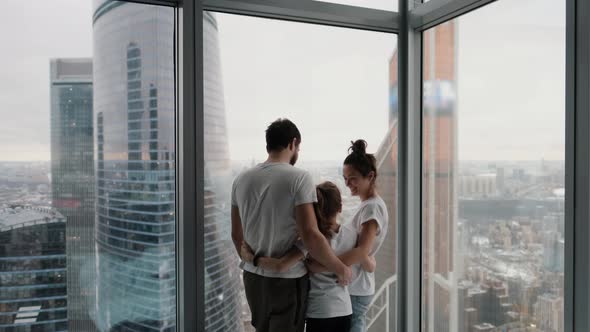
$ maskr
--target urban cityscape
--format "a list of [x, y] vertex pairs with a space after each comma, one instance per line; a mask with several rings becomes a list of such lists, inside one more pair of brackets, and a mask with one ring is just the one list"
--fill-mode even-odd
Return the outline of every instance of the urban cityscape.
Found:
[[[175, 202], [176, 164], [174, 86], [174, 15], [172, 9], [106, 0], [95, 0], [93, 15], [93, 58], [47, 58], [49, 68], [51, 159], [46, 161], [0, 161], [0, 331], [176, 331]], [[564, 160], [462, 160], [457, 142], [456, 68], [456, 25], [448, 21], [425, 36], [425, 54], [435, 53], [436, 61], [425, 60], [422, 165], [422, 330], [428, 332], [564, 332]], [[216, 15], [204, 13], [205, 120], [205, 239], [206, 331], [251, 331], [248, 307], [243, 294], [238, 259], [230, 239], [229, 189], [235, 175], [262, 160], [234, 161], [229, 151]], [[396, 231], [397, 171], [397, 57], [394, 52], [389, 63], [389, 128], [375, 152], [378, 164], [378, 191], [389, 207], [390, 225], [387, 238], [377, 257], [375, 309], [387, 304], [390, 322], [395, 320]], [[345, 201], [341, 221], [349, 220], [360, 201], [350, 195], [342, 178], [342, 161], [317, 161], [304, 161], [296, 165], [311, 172], [315, 182], [332, 181], [339, 187]], [[386, 315], [368, 316], [370, 331], [386, 331]], [[391, 297], [377, 302], [387, 287]]]

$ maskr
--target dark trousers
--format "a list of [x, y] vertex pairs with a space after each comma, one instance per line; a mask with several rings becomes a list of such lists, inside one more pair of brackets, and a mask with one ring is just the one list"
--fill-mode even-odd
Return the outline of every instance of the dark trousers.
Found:
[[351, 322], [351, 315], [346, 316], [337, 317], [329, 318], [320, 318], [322, 319], [314, 318], [307, 318], [307, 323], [306, 332], [347, 332], [350, 330]]
[[307, 299], [309, 288], [309, 278], [307, 275], [300, 278], [293, 279], [264, 277], [245, 271], [243, 271], [243, 278], [246, 296], [252, 315], [252, 324], [256, 329], [257, 332], [303, 332], [305, 324], [305, 316], [307, 308]]

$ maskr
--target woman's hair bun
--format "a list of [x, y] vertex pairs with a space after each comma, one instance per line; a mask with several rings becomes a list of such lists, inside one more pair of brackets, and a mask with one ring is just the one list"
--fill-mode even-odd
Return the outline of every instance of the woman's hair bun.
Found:
[[362, 139], [357, 139], [357, 140], [353, 142], [351, 140], [351, 147], [349, 148], [349, 152], [360, 154], [366, 154], [366, 150], [367, 146], [368, 145], [366, 141]]

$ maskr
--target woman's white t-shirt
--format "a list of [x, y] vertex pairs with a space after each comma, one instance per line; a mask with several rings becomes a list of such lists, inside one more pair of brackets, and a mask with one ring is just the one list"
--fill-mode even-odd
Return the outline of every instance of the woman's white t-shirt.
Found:
[[[307, 317], [312, 318], [330, 318], [352, 315], [352, 309], [350, 297], [347, 287], [338, 284], [336, 274], [327, 272], [325, 273], [315, 273], [310, 275], [310, 289], [308, 295]], [[356, 246], [358, 234], [356, 230], [346, 225], [341, 225], [338, 232], [334, 234], [330, 241], [330, 244], [336, 255], [342, 254], [352, 249]]]
[[[356, 230], [358, 235], [360, 235], [363, 223], [374, 220], [378, 223], [378, 232], [373, 244], [373, 247], [370, 252], [371, 257], [375, 255], [381, 246], [386, 236], [388, 227], [388, 214], [386, 204], [380, 196], [376, 196], [362, 202], [350, 221], [346, 224], [350, 227]], [[375, 281], [374, 273], [363, 270], [360, 264], [354, 264], [352, 268], [353, 275], [351, 284], [349, 286], [349, 291], [350, 295], [359, 296], [366, 296], [375, 294]]]

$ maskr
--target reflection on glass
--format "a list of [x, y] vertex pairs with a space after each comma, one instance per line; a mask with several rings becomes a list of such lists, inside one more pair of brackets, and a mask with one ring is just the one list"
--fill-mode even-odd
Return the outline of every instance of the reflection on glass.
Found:
[[[544, 2], [533, 5], [498, 2], [424, 32], [423, 138], [422, 251], [422, 331], [563, 331], [564, 225], [564, 43], [565, 27], [564, 2]], [[527, 12], [527, 20], [519, 20], [515, 14]]]
[[205, 306], [206, 316], [205, 327], [206, 331], [242, 331], [242, 323], [240, 317], [242, 305], [240, 291], [240, 275], [237, 267], [237, 260], [230, 237], [230, 209], [231, 167], [229, 157], [224, 98], [220, 60], [217, 19], [214, 14], [205, 12], [203, 16], [204, 66], [204, 115], [205, 175], [205, 220]]
[[368, 1], [364, 0], [314, 0], [329, 3], [333, 3], [345, 5], [375, 9], [389, 11], [398, 11], [398, 0], [372, 0]]
[[[297, 124], [302, 134], [300, 158], [296, 165], [310, 172], [317, 184], [325, 180], [335, 182], [342, 193], [344, 205], [340, 222], [346, 222], [351, 218], [359, 202], [352, 197], [342, 178], [342, 164], [351, 140], [364, 137], [369, 143], [369, 152], [375, 152], [379, 165], [378, 190], [389, 208], [390, 220], [388, 236], [377, 256], [376, 285], [377, 294], [368, 314], [369, 331], [394, 331], [395, 311], [395, 202], [397, 155], [397, 134], [396, 119], [389, 114], [396, 105], [397, 72], [393, 60], [396, 40], [394, 35], [221, 14], [204, 14], [205, 64], [205, 145], [207, 209], [205, 246], [206, 260], [213, 265], [206, 267], [208, 290], [207, 300], [221, 307], [238, 300], [237, 313], [226, 308], [223, 314], [207, 310], [207, 331], [215, 331], [217, 326], [227, 326], [237, 330], [236, 322], [245, 331], [253, 331], [249, 309], [245, 300], [237, 256], [230, 238], [230, 204], [228, 192], [235, 177], [243, 170], [265, 160], [266, 156], [264, 132], [269, 123], [280, 117], [287, 117]], [[379, 311], [385, 305], [387, 311]], [[213, 263], [223, 261], [225, 265]], [[395, 68], [388, 74], [389, 67]]]

